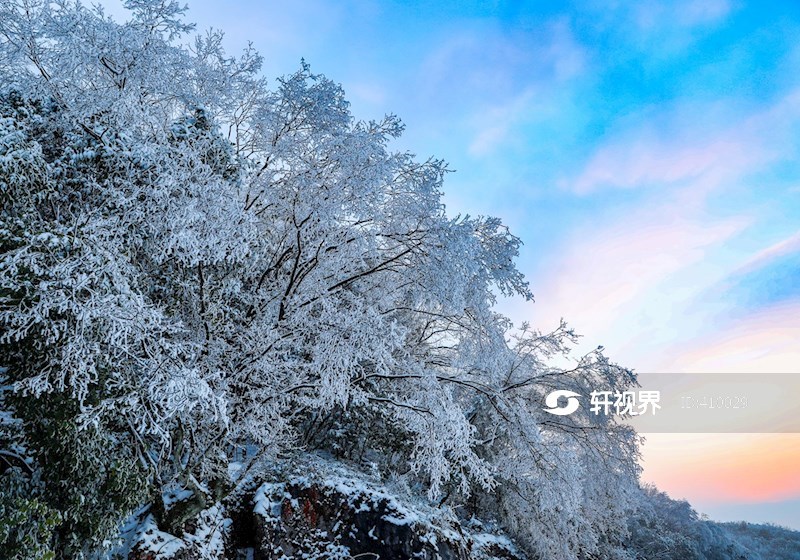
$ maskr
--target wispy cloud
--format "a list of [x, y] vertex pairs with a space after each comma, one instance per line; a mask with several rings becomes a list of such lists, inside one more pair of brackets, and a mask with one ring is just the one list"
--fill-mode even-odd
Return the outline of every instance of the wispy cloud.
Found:
[[800, 252], [800, 231], [792, 235], [764, 248], [745, 261], [740, 268], [733, 273], [734, 276], [742, 276], [756, 271], [763, 268], [776, 260], [789, 255]]
[[474, 125], [477, 130], [468, 147], [468, 152], [474, 156], [482, 156], [489, 155], [507, 141], [512, 130], [521, 123], [532, 110], [536, 93], [535, 88], [531, 87], [512, 99], [499, 105], [489, 107], [474, 119]]
[[603, 187], [632, 188], [678, 182], [703, 176], [714, 182], [735, 176], [773, 158], [773, 154], [760, 145], [757, 139], [748, 139], [725, 132], [702, 143], [693, 145], [682, 140], [648, 137], [640, 137], [603, 146], [595, 153], [583, 171], [574, 182], [574, 191], [583, 194]]
[[575, 38], [568, 20], [543, 21], [539, 26], [523, 32], [517, 29], [509, 29], [495, 22], [463, 21], [444, 26], [436, 38], [426, 57], [420, 62], [417, 80], [427, 88], [423, 93], [441, 95], [456, 103], [473, 100], [494, 101], [514, 95], [531, 84], [544, 82], [559, 83], [579, 75], [585, 67], [585, 49]]
[[584, 194], [604, 188], [635, 188], [674, 184], [702, 178], [705, 185], [712, 186], [734, 179], [794, 153], [796, 147], [787, 137], [792, 122], [800, 116], [800, 92], [794, 91], [771, 106], [757, 111], [730, 124], [730, 112], [718, 112], [719, 121], [707, 118], [700, 109], [694, 108], [695, 118], [685, 115], [681, 110], [674, 110], [674, 115], [656, 119], [652, 122], [645, 121], [598, 146], [576, 178], [563, 183], [577, 193]]
[[671, 361], [664, 364], [667, 371], [757, 373], [763, 372], [778, 373], [800, 373], [800, 347], [797, 343], [800, 338], [800, 301], [773, 305], [727, 321], [720, 325], [712, 332], [683, 344], [673, 346]]
[[710, 221], [701, 217], [696, 210], [674, 201], [670, 204], [647, 207], [627, 215], [616, 215], [577, 229], [575, 234], [549, 251], [546, 274], [540, 274], [533, 287], [538, 301], [533, 306], [509, 311], [518, 320], [526, 313], [542, 325], [553, 325], [564, 316], [585, 338], [586, 350], [601, 343], [607, 347], [612, 358], [622, 361], [631, 368], [654, 370], [658, 368], [666, 344], [678, 338], [690, 336], [702, 321], [702, 317], [690, 317], [695, 312], [687, 305], [697, 293], [719, 281], [725, 274], [711, 256], [750, 224], [749, 219], [745, 216]]
[[652, 0], [630, 4], [630, 8], [634, 20], [640, 29], [651, 30], [656, 27], [662, 27], [666, 25], [676, 25], [684, 27], [691, 27], [713, 23], [722, 19], [730, 13], [733, 7], [729, 0], [702, 0], [664, 1]]
[[474, 157], [488, 156], [520, 138], [525, 125], [533, 119], [541, 118], [544, 106], [552, 104], [554, 99], [564, 95], [564, 88], [584, 73], [586, 65], [585, 49], [575, 37], [569, 21], [562, 18], [543, 22], [523, 32], [495, 23], [467, 21], [444, 26], [425, 58], [420, 63], [415, 79], [421, 86], [416, 98], [422, 109], [433, 103], [441, 109], [431, 117], [449, 130], [458, 130], [458, 135], [450, 141], [463, 144], [465, 152]]
[[727, 18], [735, 11], [736, 6], [728, 0], [643, 0], [638, 2], [599, 2], [594, 5], [596, 19], [587, 23], [605, 33], [610, 32], [632, 50], [644, 54], [649, 61], [658, 60], [680, 53], [685, 53], [705, 34], [724, 23]]

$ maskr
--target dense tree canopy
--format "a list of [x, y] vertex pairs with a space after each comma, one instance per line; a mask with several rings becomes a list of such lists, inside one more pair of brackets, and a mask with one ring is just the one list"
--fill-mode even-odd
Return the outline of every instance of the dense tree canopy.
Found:
[[234, 58], [223, 53], [221, 33], [211, 31], [190, 42], [180, 6], [172, 0], [126, 0], [131, 20], [119, 25], [97, 9], [69, 1], [7, 0], [0, 3], [0, 320], [2, 487], [0, 509], [25, 523], [0, 521], [0, 542], [65, 558], [95, 555], [126, 515], [177, 482], [211, 504], [233, 488], [228, 465], [235, 459], [252, 471], [299, 453], [320, 450], [356, 464], [372, 464], [385, 476], [403, 477], [429, 499], [467, 515], [498, 519], [524, 546], [549, 558], [626, 556], [622, 544], [638, 478], [636, 434], [609, 418], [578, 412], [568, 426], [541, 412], [542, 396], [553, 389], [620, 390], [636, 383], [632, 373], [609, 362], [599, 351], [575, 360], [568, 370], [548, 365], [551, 357], [567, 353], [575, 335], [563, 325], [550, 334], [513, 326], [491, 308], [497, 295], [531, 297], [528, 285], [513, 263], [521, 243], [495, 218], [447, 215], [440, 199], [446, 164], [389, 149], [404, 127], [393, 115], [369, 123], [353, 119], [341, 87], [305, 66], [270, 87], [259, 73], [261, 57], [251, 49]]

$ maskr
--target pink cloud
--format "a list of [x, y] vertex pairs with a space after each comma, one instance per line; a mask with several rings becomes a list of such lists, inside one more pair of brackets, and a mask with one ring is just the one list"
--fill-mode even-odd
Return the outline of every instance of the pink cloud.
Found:
[[518, 321], [526, 319], [544, 329], [556, 324], [562, 316], [584, 336], [582, 349], [588, 350], [599, 344], [606, 346], [611, 358], [632, 368], [652, 370], [659, 362], [661, 352], [678, 338], [687, 336], [694, 329], [699, 328], [689, 306], [697, 294], [718, 282], [728, 274], [729, 269], [718, 266], [710, 256], [723, 244], [749, 225], [749, 219], [742, 217], [711, 221], [704, 215], [678, 201], [651, 206], [617, 221], [587, 226], [553, 250], [548, 259], [548, 269], [532, 280], [537, 302], [530, 307], [510, 306], [502, 310]]
[[767, 109], [749, 116], [731, 125], [727, 123], [710, 134], [706, 130], [709, 125], [707, 121], [696, 116], [701, 110], [695, 109], [689, 117], [683, 117], [677, 112], [666, 116], [666, 125], [649, 122], [633, 131], [622, 134], [597, 148], [579, 174], [563, 184], [577, 193], [584, 194], [603, 188], [637, 188], [658, 185], [684, 184], [692, 181], [711, 188], [737, 179], [785, 156], [793, 146], [786, 139], [788, 124], [800, 115], [800, 91], [795, 91]]
[[779, 258], [793, 253], [800, 252], [800, 231], [790, 236], [761, 250], [746, 261], [735, 273], [738, 275], [745, 274], [757, 270]]
[[716, 332], [671, 349], [672, 360], [664, 364], [665, 370], [695, 372], [724, 372], [757, 373], [761, 372], [782, 373], [800, 373], [800, 346], [797, 342], [800, 338], [800, 303], [794, 302], [773, 306], [751, 313], [728, 324]]
[[633, 141], [623, 142], [601, 147], [594, 155], [574, 183], [574, 190], [579, 193], [586, 193], [604, 186], [627, 188], [663, 183], [674, 183], [704, 176], [716, 181], [735, 176], [773, 158], [773, 154], [766, 150], [755, 141], [732, 137], [728, 134], [722, 134], [717, 138], [703, 144], [687, 145], [681, 141], [676, 142], [657, 139], [638, 138]]

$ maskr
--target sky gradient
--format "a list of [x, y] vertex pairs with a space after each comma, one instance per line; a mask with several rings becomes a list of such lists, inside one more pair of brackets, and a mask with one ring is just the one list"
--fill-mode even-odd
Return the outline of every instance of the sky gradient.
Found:
[[[537, 302], [502, 301], [499, 309], [517, 321], [527, 320], [540, 329], [554, 328], [562, 316], [583, 336], [582, 349], [604, 345], [611, 359], [641, 372], [800, 372], [800, 10], [800, 4], [709, 0], [574, 3], [449, 1], [421, 2], [303, 0], [292, 3], [250, 0], [221, 2], [191, 1], [188, 20], [225, 31], [228, 51], [237, 55], [250, 40], [265, 57], [264, 75], [271, 78], [298, 70], [302, 57], [318, 72], [342, 84], [358, 119], [397, 113], [408, 127], [394, 147], [445, 159], [456, 172], [446, 177], [445, 200], [450, 213], [499, 215], [525, 243], [518, 263], [530, 282]], [[644, 449], [644, 477], [716, 518], [774, 522], [800, 529], [800, 435], [651, 435]], [[124, 18], [118, 0], [105, 0], [110, 14]]]

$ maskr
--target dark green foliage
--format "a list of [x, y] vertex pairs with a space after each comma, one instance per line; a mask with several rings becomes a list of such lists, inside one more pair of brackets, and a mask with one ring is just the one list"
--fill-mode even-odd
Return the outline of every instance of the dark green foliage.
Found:
[[[0, 549], [8, 560], [51, 560], [56, 557], [54, 549], [54, 532], [61, 521], [60, 513], [48, 505], [42, 495], [42, 486], [40, 482], [34, 481], [30, 472], [20, 467], [5, 468], [0, 478]], [[0, 463], [10, 464], [7, 459]]]
[[[0, 440], [0, 448], [7, 453], [15, 449], [24, 450], [24, 465], [7, 469], [3, 476], [2, 504], [4, 520], [28, 520], [15, 530], [0, 530], [0, 542], [4, 538], [12, 545], [28, 549], [27, 543], [34, 543], [42, 549], [57, 551], [55, 558], [74, 558], [102, 546], [103, 541], [114, 537], [122, 519], [147, 498], [146, 471], [135, 461], [133, 442], [121, 432], [110, 431], [111, 426], [81, 427], [75, 422], [79, 411], [75, 401], [60, 393], [52, 393], [33, 398], [6, 394], [2, 401], [4, 411], [13, 411], [15, 433], [5, 432]], [[5, 363], [9, 363], [10, 353], [0, 351]]]
[[[119, 524], [128, 513], [147, 498], [146, 473], [135, 457], [136, 447], [122, 419], [100, 421], [94, 426], [79, 425], [80, 406], [72, 396], [63, 392], [45, 392], [37, 395], [12, 389], [14, 383], [37, 374], [45, 367], [58, 367], [59, 342], [45, 343], [33, 327], [24, 338], [0, 340], [0, 413], [4, 422], [0, 431], [0, 521], [0, 548], [12, 558], [75, 558], [101, 546], [102, 542], [116, 535]], [[0, 216], [0, 252], [5, 253], [25, 243], [31, 237], [46, 232], [55, 210], [47, 193], [62, 148], [54, 137], [63, 135], [48, 124], [48, 118], [40, 103], [25, 102], [16, 92], [0, 96], [0, 118], [4, 118], [5, 142], [0, 151], [0, 185], [4, 202]], [[62, 257], [63, 248], [42, 244], [41, 270], [20, 269], [17, 274], [16, 291], [0, 292], [4, 306], [28, 306], [34, 303], [31, 287], [48, 280], [47, 263]], [[90, 404], [111, 393], [101, 374], [84, 403]], [[46, 155], [39, 145], [49, 146]]]
[[60, 557], [67, 558], [98, 545], [104, 540], [115, 535], [118, 525], [147, 495], [144, 470], [136, 463], [132, 453], [133, 445], [125, 436], [106, 431], [105, 427], [82, 429], [76, 424], [77, 408], [74, 402], [60, 394], [55, 393], [19, 402], [17, 409], [26, 430], [26, 439], [30, 441], [31, 453], [40, 469], [47, 504], [60, 513], [62, 519], [55, 532]]

